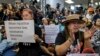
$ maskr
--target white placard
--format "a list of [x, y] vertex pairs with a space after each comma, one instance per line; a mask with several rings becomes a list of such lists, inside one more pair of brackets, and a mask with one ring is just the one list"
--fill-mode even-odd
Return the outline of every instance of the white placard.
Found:
[[51, 43], [55, 43], [55, 40], [59, 32], [59, 25], [46, 25], [45, 28], [45, 43], [49, 43], [47, 44]]
[[7, 38], [8, 41], [17, 42], [24, 42], [35, 43], [34, 36], [34, 21], [32, 20], [21, 20], [19, 21], [5, 21], [5, 26]]
[[68, 56], [99, 56], [99, 54], [68, 54], [70, 55], [65, 55]]

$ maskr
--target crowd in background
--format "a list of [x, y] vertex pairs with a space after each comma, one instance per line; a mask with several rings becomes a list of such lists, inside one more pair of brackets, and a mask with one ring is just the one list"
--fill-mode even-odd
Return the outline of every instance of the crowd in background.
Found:
[[[44, 42], [45, 40], [45, 33], [44, 26], [47, 25], [59, 25], [60, 27], [60, 32], [64, 31], [66, 26], [64, 25], [66, 25], [65, 21], [67, 20], [67, 16], [75, 14], [81, 15], [80, 16], [79, 18], [84, 21], [85, 21], [85, 23], [81, 23], [80, 25], [80, 29], [79, 30], [84, 32], [85, 30], [89, 31], [87, 30], [91, 30], [92, 27], [95, 26], [97, 30], [95, 32], [91, 37], [90, 39], [89, 37], [90, 41], [91, 44], [90, 44], [93, 50], [89, 52], [86, 53], [99, 53], [99, 56], [100, 54], [99, 50], [100, 52], [100, 6], [98, 6], [95, 8], [91, 6], [88, 7], [87, 10], [83, 10], [85, 9], [83, 7], [79, 7], [77, 11], [75, 12], [71, 11], [70, 9], [66, 9], [64, 8], [60, 9], [60, 4], [58, 3], [56, 7], [57, 8], [51, 8], [53, 7], [48, 4], [47, 3], [45, 7], [46, 9], [45, 13], [42, 11], [40, 6], [36, 1], [32, 1], [34, 2], [30, 4], [28, 3], [26, 3], [16, 2], [15, 5], [11, 4], [8, 4], [4, 3], [0, 4], [0, 56], [16, 56], [17, 52], [19, 52], [19, 48], [18, 44], [10, 42], [7, 41], [5, 30], [4, 23], [4, 21], [21, 20], [23, 20], [23, 15], [24, 17], [23, 10], [26, 9], [30, 9], [32, 10], [32, 14], [34, 19], [33, 20], [35, 21], [35, 25], [39, 27], [40, 28], [42, 32], [41, 34], [41, 38]], [[55, 49], [56, 44], [54, 43], [46, 44], [48, 43], [42, 42], [44, 43], [40, 44], [44, 46], [41, 48], [45, 49], [44, 54], [41, 55], [48, 56], [54, 56], [59, 55]]]

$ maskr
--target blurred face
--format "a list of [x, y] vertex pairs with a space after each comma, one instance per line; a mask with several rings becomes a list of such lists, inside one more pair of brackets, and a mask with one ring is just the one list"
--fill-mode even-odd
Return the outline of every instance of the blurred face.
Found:
[[60, 12], [58, 11], [55, 13], [58, 15], [60, 15]]
[[75, 33], [76, 32], [79, 30], [80, 26], [78, 22], [70, 22], [68, 26], [68, 29]]
[[100, 19], [97, 19], [96, 21], [96, 25], [99, 26], [100, 26]]
[[24, 6], [24, 4], [22, 3], [19, 5]]
[[49, 20], [45, 19], [43, 20], [43, 24], [48, 25], [48, 21]]
[[22, 15], [22, 19], [25, 20], [32, 20], [33, 18], [32, 14], [31, 14], [27, 11], [23, 11]]

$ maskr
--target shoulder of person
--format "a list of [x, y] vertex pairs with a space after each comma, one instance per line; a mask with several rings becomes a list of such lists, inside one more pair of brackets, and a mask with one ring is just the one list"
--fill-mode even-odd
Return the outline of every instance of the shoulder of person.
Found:
[[35, 29], [40, 29], [39, 25], [35, 24]]
[[61, 31], [57, 34], [63, 37], [63, 38], [67, 38], [65, 37], [67, 36], [65, 30]]

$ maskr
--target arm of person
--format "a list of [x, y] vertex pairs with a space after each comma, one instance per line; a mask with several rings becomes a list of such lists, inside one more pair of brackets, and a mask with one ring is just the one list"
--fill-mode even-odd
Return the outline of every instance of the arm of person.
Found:
[[66, 54], [66, 53], [70, 46], [73, 42], [74, 41], [70, 38], [67, 39], [69, 40], [67, 40], [63, 43], [60, 45], [56, 45], [55, 50], [57, 55], [60, 56]]
[[7, 42], [7, 47], [10, 47], [16, 45], [16, 43], [14, 42]]
[[92, 48], [90, 39], [85, 39], [84, 42], [84, 48]]
[[6, 49], [7, 45], [7, 40], [5, 39], [6, 40], [2, 40], [2, 42], [0, 44], [0, 51], [1, 53]]
[[41, 46], [42, 50], [47, 54], [51, 56], [54, 56], [54, 54], [49, 51], [45, 46]]
[[93, 25], [91, 29], [84, 32], [84, 48], [92, 48], [91, 43], [90, 39], [91, 40], [90, 38], [94, 35], [94, 34], [96, 30], [96, 29]]

